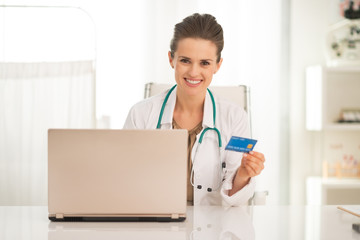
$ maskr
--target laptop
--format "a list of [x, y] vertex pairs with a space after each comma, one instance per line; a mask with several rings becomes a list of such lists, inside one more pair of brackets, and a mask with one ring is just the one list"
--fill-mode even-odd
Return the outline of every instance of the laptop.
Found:
[[187, 143], [188, 134], [186, 130], [125, 130], [83, 129], [48, 129], [48, 202], [49, 220], [54, 221], [184, 221], [186, 217]]

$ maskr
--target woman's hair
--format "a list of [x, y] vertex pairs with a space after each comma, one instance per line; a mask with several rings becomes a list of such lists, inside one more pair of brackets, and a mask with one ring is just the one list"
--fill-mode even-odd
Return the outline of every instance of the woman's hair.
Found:
[[224, 42], [223, 34], [223, 30], [220, 24], [218, 24], [215, 17], [209, 14], [200, 14], [196, 13], [187, 17], [181, 22], [176, 24], [174, 28], [174, 34], [170, 44], [171, 56], [173, 58], [178, 46], [179, 41], [185, 38], [198, 38], [211, 41], [216, 45], [217, 49], [217, 62], [219, 62], [221, 58], [221, 51], [223, 50]]

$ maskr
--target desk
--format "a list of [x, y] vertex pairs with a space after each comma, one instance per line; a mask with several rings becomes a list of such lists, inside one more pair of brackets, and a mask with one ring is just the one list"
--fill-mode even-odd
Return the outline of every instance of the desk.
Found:
[[360, 234], [352, 230], [352, 223], [360, 222], [360, 218], [349, 214], [337, 209], [336, 206], [249, 206], [228, 208], [216, 207], [188, 207], [187, 212], [188, 216], [186, 222], [176, 223], [138, 222], [134, 223], [124, 222], [102, 222], [98, 223], [74, 222], [57, 223], [51, 222], [47, 219], [47, 206], [0, 206], [0, 240], [17, 240], [21, 239], [32, 240], [59, 240], [76, 239], [103, 240], [128, 239], [135, 240], [139, 239], [150, 240], [175, 240], [198, 239], [208, 240], [217, 239], [300, 239], [313, 240], [324, 239], [329, 240], [333, 239], [340, 240], [360, 239]]

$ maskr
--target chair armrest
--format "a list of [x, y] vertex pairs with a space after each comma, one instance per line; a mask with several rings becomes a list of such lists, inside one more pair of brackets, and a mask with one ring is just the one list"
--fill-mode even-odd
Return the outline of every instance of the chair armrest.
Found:
[[248, 204], [251, 205], [265, 205], [266, 203], [266, 198], [269, 193], [268, 191], [257, 191], [255, 192], [254, 192], [253, 196], [248, 200]]

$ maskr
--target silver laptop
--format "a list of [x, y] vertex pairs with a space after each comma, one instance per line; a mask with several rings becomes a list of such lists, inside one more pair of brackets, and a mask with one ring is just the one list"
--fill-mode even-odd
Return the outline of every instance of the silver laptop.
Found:
[[49, 219], [53, 221], [183, 221], [186, 217], [187, 148], [187, 130], [99, 130], [49, 129], [48, 134], [48, 203]]

